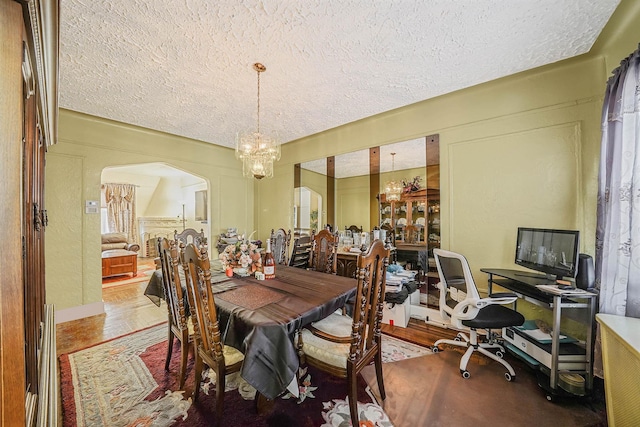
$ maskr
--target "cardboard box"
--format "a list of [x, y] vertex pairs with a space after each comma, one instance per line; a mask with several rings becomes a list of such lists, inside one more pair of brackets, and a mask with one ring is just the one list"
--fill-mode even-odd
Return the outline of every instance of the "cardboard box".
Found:
[[411, 305], [420, 305], [420, 289], [417, 289], [417, 290], [410, 294], [408, 298], [410, 302]]
[[393, 326], [406, 327], [408, 324], [411, 314], [411, 308], [412, 302], [417, 298], [419, 299], [419, 290], [417, 290], [409, 295], [403, 304], [394, 304], [384, 303], [382, 323], [388, 324]]

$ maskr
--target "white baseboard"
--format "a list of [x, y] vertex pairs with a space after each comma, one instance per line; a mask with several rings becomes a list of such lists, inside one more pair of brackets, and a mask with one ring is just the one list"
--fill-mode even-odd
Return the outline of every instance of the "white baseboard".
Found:
[[104, 306], [104, 302], [95, 302], [97, 303], [88, 304], [84, 305], [60, 310], [56, 310], [55, 315], [56, 324], [62, 323], [83, 318], [101, 314], [105, 313]]
[[417, 318], [423, 320], [427, 323], [435, 325], [440, 327], [447, 328], [450, 326], [449, 322], [444, 321], [441, 316], [439, 310], [429, 308], [423, 305], [411, 305], [411, 317]]

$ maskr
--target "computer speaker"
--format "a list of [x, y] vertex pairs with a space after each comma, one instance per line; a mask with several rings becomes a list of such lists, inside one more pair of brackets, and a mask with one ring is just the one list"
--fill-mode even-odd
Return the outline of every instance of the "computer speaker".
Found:
[[580, 253], [578, 259], [578, 267], [577, 274], [575, 282], [577, 287], [583, 289], [589, 289], [594, 287], [595, 281], [595, 275], [593, 258], [589, 254]]

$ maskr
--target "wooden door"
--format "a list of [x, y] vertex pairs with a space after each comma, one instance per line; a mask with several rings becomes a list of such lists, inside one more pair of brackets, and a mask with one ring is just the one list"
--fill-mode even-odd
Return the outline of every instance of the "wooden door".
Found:
[[36, 94], [30, 91], [31, 82], [26, 81], [23, 89], [24, 115], [22, 147], [23, 181], [23, 219], [23, 281], [24, 297], [26, 379], [29, 390], [33, 393], [38, 393], [38, 369], [37, 354], [40, 337], [40, 325], [43, 320], [43, 315], [45, 300], [44, 239], [44, 229], [47, 221], [44, 206], [44, 154], [46, 148], [36, 118]]
[[0, 100], [0, 122], [0, 195], [0, 240], [2, 244], [2, 255], [0, 261], [0, 331], [0, 425], [12, 426], [25, 425], [25, 345], [23, 272], [22, 263], [23, 245], [22, 241], [23, 231], [22, 227], [23, 209], [21, 202], [22, 198], [22, 172], [23, 96], [21, 69], [25, 34], [21, 4], [11, 0], [0, 0]]

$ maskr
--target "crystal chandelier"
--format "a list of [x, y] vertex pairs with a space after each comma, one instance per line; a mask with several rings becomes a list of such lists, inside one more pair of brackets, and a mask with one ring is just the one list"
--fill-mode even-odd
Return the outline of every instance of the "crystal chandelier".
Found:
[[391, 180], [386, 183], [385, 188], [385, 193], [386, 201], [399, 201], [403, 190], [402, 184], [399, 182], [394, 180], [393, 177], [394, 167], [395, 153], [391, 153], [392, 159], [392, 169]]
[[252, 176], [258, 179], [273, 176], [273, 163], [280, 159], [280, 146], [276, 136], [271, 136], [261, 133], [260, 126], [260, 73], [266, 71], [266, 67], [260, 63], [256, 63], [252, 66], [257, 72], [257, 131], [243, 134], [238, 133], [236, 139], [236, 158], [242, 160], [243, 164], [243, 175], [247, 177]]

